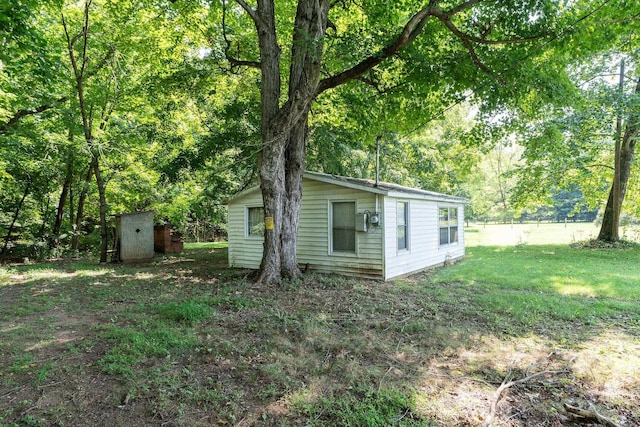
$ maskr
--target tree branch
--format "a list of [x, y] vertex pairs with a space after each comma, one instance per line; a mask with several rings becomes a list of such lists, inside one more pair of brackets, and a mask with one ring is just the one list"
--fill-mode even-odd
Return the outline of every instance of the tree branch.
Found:
[[54, 108], [56, 104], [63, 103], [67, 101], [68, 97], [64, 96], [54, 101], [54, 103], [41, 105], [33, 109], [21, 109], [16, 112], [5, 124], [0, 124], [0, 134], [5, 134], [9, 128], [14, 127], [19, 121], [22, 118], [29, 115], [34, 115]]
[[107, 52], [95, 69], [88, 73], [86, 75], [84, 79], [85, 81], [94, 76], [104, 67], [111, 58], [115, 52], [116, 51], [116, 47], [112, 44]]
[[463, 43], [467, 49], [473, 62], [480, 70], [493, 77], [501, 84], [506, 87], [506, 82], [499, 75], [495, 75], [491, 70], [480, 61], [470, 40], [466, 39], [462, 39]]
[[[483, 37], [478, 37], [465, 33], [456, 27], [451, 20], [451, 17], [455, 14], [451, 11], [445, 12], [436, 8], [432, 14], [437, 18], [455, 35], [462, 40], [465, 40], [481, 44], [492, 45], [517, 44], [539, 39], [541, 36], [522, 37], [524, 38], [497, 40], [488, 40], [486, 37], [490, 31], [484, 34]], [[464, 3], [470, 5], [479, 1], [477, 0], [476, 1]]]
[[585, 167], [590, 168], [599, 168], [597, 167], [603, 168], [607, 168], [612, 170], [614, 169], [611, 165], [601, 164], [594, 164], [590, 165], [586, 165]]
[[514, 386], [526, 383], [540, 377], [548, 375], [555, 375], [569, 373], [570, 371], [566, 369], [553, 371], [547, 370], [535, 373], [527, 376], [518, 380], [504, 381], [496, 391], [490, 407], [490, 412], [483, 426], [491, 426], [496, 412], [497, 406], [500, 401], [505, 390]]
[[437, 0], [430, 0], [429, 5], [412, 16], [398, 36], [391, 43], [347, 70], [330, 77], [321, 80], [316, 91], [316, 95], [349, 81], [358, 78], [388, 58], [394, 55], [414, 41], [423, 29], [427, 22], [429, 17], [434, 16], [448, 28], [450, 32], [460, 39], [468, 50], [474, 64], [486, 73], [490, 73], [489, 69], [479, 60], [472, 43], [487, 45], [499, 45], [521, 43], [537, 39], [539, 36], [500, 40], [490, 40], [485, 37], [491, 32], [491, 28], [487, 29], [481, 37], [473, 36], [462, 31], [453, 24], [451, 18], [457, 14], [483, 1], [484, 0], [468, 0], [449, 10], [445, 11], [436, 7]]
[[230, 52], [232, 45], [231, 41], [228, 39], [226, 29], [226, 20], [227, 4], [226, 0], [223, 0], [222, 23], [222, 30], [223, 38], [225, 42], [226, 46], [224, 50], [225, 57], [231, 65], [231, 70], [235, 67], [241, 67], [243, 66], [256, 68], [260, 68], [261, 66], [260, 62], [254, 61], [240, 60], [232, 56]]
[[431, 15], [432, 16], [436, 1], [431, 0], [428, 6], [413, 15], [393, 42], [376, 53], [366, 58], [362, 61], [349, 69], [330, 77], [323, 79], [319, 83], [316, 95], [354, 79], [375, 67], [386, 59], [394, 55], [409, 44], [413, 42], [425, 25]]
[[246, 3], [245, 0], [235, 0], [250, 16], [254, 21], [256, 24], [256, 26], [260, 26], [262, 21], [256, 10], [255, 10]]

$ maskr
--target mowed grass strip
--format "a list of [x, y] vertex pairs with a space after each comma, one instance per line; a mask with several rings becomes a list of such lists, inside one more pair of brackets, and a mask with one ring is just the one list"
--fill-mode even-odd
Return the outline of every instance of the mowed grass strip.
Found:
[[460, 298], [472, 301], [475, 307], [494, 316], [506, 316], [503, 320], [528, 326], [553, 321], [580, 321], [590, 323], [606, 320], [625, 320], [625, 326], [637, 328], [640, 315], [640, 306], [636, 303], [640, 297], [640, 250], [636, 248], [626, 249], [587, 249], [560, 245], [474, 247], [468, 248], [466, 259], [457, 265], [436, 271], [429, 279], [432, 284], [443, 284], [441, 291], [436, 287], [430, 288], [433, 293], [451, 301]]

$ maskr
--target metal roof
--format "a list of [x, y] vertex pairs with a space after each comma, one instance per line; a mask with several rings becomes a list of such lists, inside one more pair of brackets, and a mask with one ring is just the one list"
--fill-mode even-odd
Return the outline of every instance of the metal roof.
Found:
[[396, 197], [408, 197], [447, 201], [459, 203], [470, 203], [467, 199], [459, 197], [431, 191], [404, 186], [397, 184], [373, 180], [367, 179], [347, 177], [308, 171], [304, 173], [304, 178], [314, 179], [320, 181], [348, 187], [355, 188], [375, 193]]
[[[349, 177], [322, 173], [318, 172], [306, 171], [304, 174], [304, 178], [327, 183], [393, 197], [399, 197], [448, 202], [452, 203], [465, 204], [469, 203], [468, 199], [436, 192], [409, 187], [391, 183], [379, 181], [377, 183], [373, 180]], [[254, 186], [233, 196], [230, 201], [260, 189], [259, 186]]]

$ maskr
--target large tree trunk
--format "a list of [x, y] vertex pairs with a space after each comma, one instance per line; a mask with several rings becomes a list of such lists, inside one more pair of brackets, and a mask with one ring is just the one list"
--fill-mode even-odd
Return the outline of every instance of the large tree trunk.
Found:
[[300, 211], [302, 195], [302, 181], [305, 168], [306, 143], [308, 136], [307, 115], [304, 119], [295, 124], [290, 133], [286, 154], [285, 189], [286, 195], [284, 200], [281, 257], [281, 264], [282, 276], [286, 278], [295, 278], [300, 276], [296, 253]]
[[[265, 218], [265, 227], [261, 273], [258, 279], [259, 283], [274, 283], [279, 281], [281, 277], [281, 237], [283, 210], [283, 203], [285, 192], [283, 159], [284, 155], [284, 144], [280, 142], [263, 147], [259, 171]], [[281, 134], [277, 139], [283, 139]]]
[[260, 67], [262, 74], [261, 98], [262, 102], [262, 135], [263, 145], [259, 166], [260, 180], [265, 212], [265, 241], [259, 281], [263, 283], [277, 282], [282, 278], [291, 278], [300, 276], [296, 254], [297, 237], [308, 128], [308, 117], [312, 101], [317, 95], [323, 46], [322, 39], [326, 30], [329, 2], [325, 0], [302, 0], [298, 2], [293, 37], [287, 99], [283, 106], [279, 105], [281, 85], [280, 74], [280, 48], [277, 43], [273, 1], [261, 0], [258, 4], [256, 24], [261, 55]]
[[259, 175], [263, 201], [265, 221], [265, 229], [261, 273], [258, 279], [259, 283], [273, 283], [279, 281], [281, 276], [280, 253], [281, 243], [282, 213], [284, 193], [284, 155], [286, 143], [286, 135], [283, 131], [279, 106], [281, 90], [280, 65], [280, 56], [281, 50], [277, 40], [274, 3], [270, 0], [258, 0], [257, 14], [259, 18], [255, 20], [259, 38], [261, 78], [262, 78], [261, 95], [262, 149], [259, 158]]
[[[229, 48], [224, 52], [232, 65], [257, 66], [261, 71], [261, 102], [262, 150], [259, 157], [259, 172], [265, 212], [265, 241], [259, 282], [268, 283], [277, 281], [284, 277], [297, 277], [300, 273], [297, 265], [296, 252], [298, 221], [302, 192], [302, 181], [305, 165], [305, 154], [308, 135], [308, 117], [312, 102], [320, 94], [363, 75], [414, 41], [422, 31], [431, 16], [435, 16], [465, 43], [475, 58], [475, 53], [467, 36], [456, 29], [450, 20], [456, 15], [472, 8], [476, 1], [467, 1], [449, 11], [437, 9], [437, 1], [433, 0], [412, 15], [397, 36], [388, 44], [348, 69], [320, 80], [320, 72], [324, 50], [324, 38], [328, 22], [328, 16], [331, 0], [298, 0], [292, 41], [287, 100], [280, 106], [281, 85], [280, 48], [277, 42], [274, 5], [274, 0], [258, 0], [255, 10], [246, 0], [236, 0], [237, 4], [249, 14], [256, 27], [260, 52], [260, 62], [244, 61], [229, 57]], [[227, 0], [223, 0], [224, 14]], [[485, 40], [474, 39], [479, 44]]]
[[[619, 216], [615, 211], [620, 212], [625, 197], [634, 157], [636, 144], [640, 128], [640, 114], [631, 114], [628, 118], [620, 145], [619, 160], [619, 164], [616, 173], [619, 177], [619, 197], [616, 197], [616, 182], [611, 187], [608, 199], [603, 216], [603, 221], [597, 239], [610, 242], [619, 240]], [[640, 94], [640, 79], [638, 79], [635, 89], [636, 94]]]

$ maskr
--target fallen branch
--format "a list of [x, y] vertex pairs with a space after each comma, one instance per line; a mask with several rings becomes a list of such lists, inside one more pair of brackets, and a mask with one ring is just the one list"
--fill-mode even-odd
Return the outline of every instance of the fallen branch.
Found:
[[566, 411], [575, 415], [581, 418], [589, 420], [594, 420], [601, 424], [611, 427], [622, 427], [622, 425], [615, 422], [609, 418], [606, 417], [597, 412], [595, 408], [591, 405], [589, 410], [584, 409], [577, 407], [572, 406], [564, 402], [564, 407]]
[[529, 382], [537, 378], [549, 375], [555, 375], [569, 373], [569, 371], [565, 369], [561, 370], [551, 371], [547, 370], [532, 374], [518, 380], [513, 380], [506, 382], [506, 378], [495, 393], [494, 398], [491, 404], [489, 416], [486, 419], [484, 425], [486, 427], [493, 425], [497, 406], [500, 401], [505, 390], [512, 387]]

